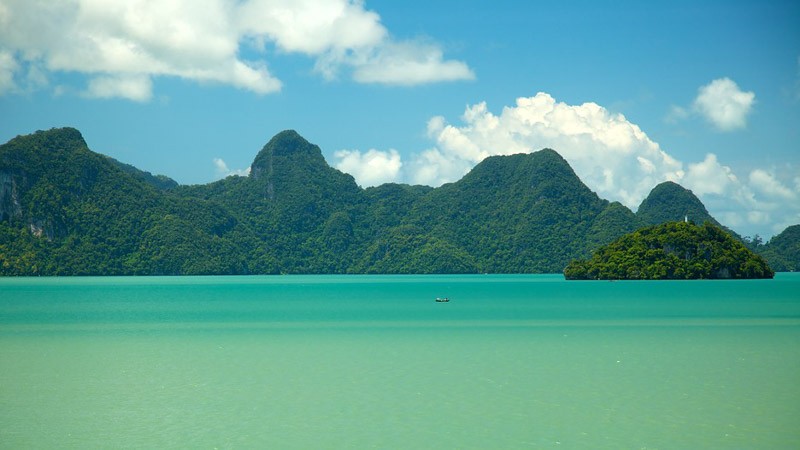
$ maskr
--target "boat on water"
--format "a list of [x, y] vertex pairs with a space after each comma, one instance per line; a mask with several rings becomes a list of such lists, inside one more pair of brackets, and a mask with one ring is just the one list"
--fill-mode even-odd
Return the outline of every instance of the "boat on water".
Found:
[[437, 302], [441, 303], [448, 302], [450, 301], [448, 297], [438, 297], [434, 300]]

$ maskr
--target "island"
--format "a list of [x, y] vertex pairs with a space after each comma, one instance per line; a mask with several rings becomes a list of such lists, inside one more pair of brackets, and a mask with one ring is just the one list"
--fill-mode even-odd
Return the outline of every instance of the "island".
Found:
[[774, 272], [763, 258], [749, 250], [744, 244], [717, 226], [707, 221], [701, 226], [686, 220], [682, 222], [669, 222], [643, 228], [627, 234], [596, 250], [588, 260], [573, 260], [563, 269], [566, 280], [651, 280], [674, 279], [735, 279], [774, 278]]
[[592, 251], [642, 227], [688, 218], [717, 226], [762, 256], [778, 271], [800, 270], [800, 223], [764, 243], [759, 236], [740, 237], [717, 221], [691, 191], [669, 180], [656, 185], [634, 212], [628, 206], [601, 198], [580, 180], [567, 161], [553, 149], [486, 157], [459, 180], [436, 187], [392, 183], [363, 188], [352, 177], [327, 164], [321, 149], [293, 130], [280, 131], [258, 151], [246, 176], [233, 175], [207, 184], [183, 185], [164, 175], [153, 174], [91, 150], [78, 129], [58, 128], [17, 137], [0, 146], [0, 276], [155, 276], [176, 275], [560, 273], [573, 259], [590, 257]]

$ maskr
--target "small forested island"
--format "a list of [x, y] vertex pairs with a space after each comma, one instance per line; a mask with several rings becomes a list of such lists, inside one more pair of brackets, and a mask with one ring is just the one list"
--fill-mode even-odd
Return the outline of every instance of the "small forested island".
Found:
[[734, 238], [719, 227], [709, 222], [699, 225], [685, 221], [667, 223], [646, 227], [625, 235], [595, 251], [590, 259], [571, 261], [564, 270], [564, 277], [569, 280], [625, 280], [698, 279], [735, 279], [774, 278], [774, 272], [763, 258], [749, 250], [742, 242]]

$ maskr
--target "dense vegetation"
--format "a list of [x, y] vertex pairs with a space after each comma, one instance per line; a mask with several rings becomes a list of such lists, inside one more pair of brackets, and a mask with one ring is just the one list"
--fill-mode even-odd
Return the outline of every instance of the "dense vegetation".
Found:
[[760, 238], [756, 237], [750, 241], [754, 250], [758, 252], [768, 260], [772, 268], [777, 271], [800, 271], [800, 225], [793, 225], [788, 227], [782, 232], [771, 239], [766, 245], [761, 243]]
[[[207, 185], [185, 186], [90, 151], [78, 130], [64, 128], [20, 136], [0, 146], [0, 275], [243, 274], [313, 273], [526, 273], [560, 272], [570, 260], [591, 255], [591, 251], [647, 223], [623, 205], [600, 199], [579, 180], [567, 163], [553, 150], [485, 159], [460, 181], [437, 188], [391, 184], [362, 190], [350, 176], [328, 166], [319, 148], [292, 131], [279, 132], [255, 157], [248, 177], [233, 176]], [[706, 211], [692, 193], [674, 184], [662, 194], [652, 193], [646, 201], [656, 205], [669, 195], [689, 198], [684, 207], [669, 201], [676, 214], [698, 217], [693, 201]], [[797, 256], [788, 256], [789, 268]]]
[[688, 222], [668, 222], [663, 224], [646, 227], [623, 236], [611, 243], [598, 249], [589, 260], [574, 260], [564, 269], [564, 275], [568, 279], [717, 279], [740, 278], [771, 278], [775, 275], [764, 259], [747, 249], [742, 242], [734, 238], [719, 227], [708, 222], [701, 226]]
[[656, 186], [638, 208], [636, 215], [643, 225], [655, 225], [671, 221], [677, 221], [690, 220], [696, 223], [709, 222], [721, 228], [737, 239], [742, 240], [740, 236], [720, 223], [713, 217], [709, 213], [703, 204], [692, 192], [673, 182], [667, 181]]
[[682, 221], [687, 218], [697, 223], [710, 222], [715, 225], [721, 226], [708, 212], [703, 204], [692, 192], [673, 182], [669, 181], [660, 184], [653, 188], [650, 195], [639, 205], [636, 215], [644, 225], [655, 225], [671, 221]]

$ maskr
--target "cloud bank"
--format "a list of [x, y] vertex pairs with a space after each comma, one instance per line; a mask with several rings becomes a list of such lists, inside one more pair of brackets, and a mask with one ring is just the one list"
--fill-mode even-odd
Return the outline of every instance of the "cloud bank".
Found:
[[541, 92], [532, 97], [517, 98], [515, 106], [504, 107], [499, 114], [492, 113], [484, 102], [467, 107], [458, 124], [450, 124], [443, 116], [432, 117], [427, 124], [427, 133], [435, 145], [414, 155], [407, 161], [400, 161], [396, 151], [384, 152], [370, 149], [368, 158], [353, 150], [336, 153], [338, 169], [351, 173], [361, 184], [372, 185], [392, 181], [436, 186], [458, 180], [479, 162], [489, 156], [531, 152], [546, 148], [555, 149], [568, 161], [582, 181], [603, 198], [619, 201], [634, 211], [655, 185], [664, 181], [674, 181], [693, 191], [720, 221], [734, 227], [774, 224], [772, 232], [779, 232], [788, 225], [800, 222], [800, 177], [790, 178], [797, 170], [755, 169], [743, 176], [737, 176], [732, 169], [719, 161], [717, 155], [708, 153], [702, 161], [685, 163], [669, 155], [638, 126], [620, 114], [613, 113], [595, 103], [572, 105], [557, 101], [547, 93]]
[[518, 98], [515, 106], [505, 107], [499, 115], [490, 112], [485, 102], [467, 107], [461, 118], [463, 125], [450, 125], [444, 117], [438, 116], [428, 120], [427, 135], [435, 142], [435, 146], [414, 156], [403, 175], [408, 182], [436, 186], [459, 179], [478, 163], [489, 156], [531, 152], [547, 147], [557, 150], [572, 166], [581, 179], [603, 196], [620, 200], [628, 206], [636, 207], [654, 185], [663, 180], [680, 180], [684, 174], [681, 164], [664, 152], [636, 125], [630, 122], [622, 114], [614, 114], [593, 102], [573, 106], [557, 101], [547, 93], [539, 93], [533, 97]]
[[[200, 5], [192, 0], [3, 0], [0, 4], [0, 94], [30, 91], [47, 84], [47, 73], [76, 73], [88, 75], [89, 81], [81, 92], [84, 96], [98, 98], [123, 98], [135, 101], [149, 101], [153, 95], [153, 79], [157, 77], [175, 77], [199, 83], [218, 83], [260, 94], [267, 94], [281, 90], [282, 81], [270, 71], [265, 57], [278, 58], [284, 54], [303, 54], [315, 60], [314, 70], [330, 80], [345, 71], [357, 82], [396, 85], [412, 85], [436, 82], [474, 79], [474, 74], [464, 62], [446, 59], [441, 48], [434, 43], [413, 40], [397, 41], [383, 25], [377, 13], [365, 9], [363, 2], [356, 0], [207, 0]], [[242, 55], [255, 55], [250, 60]]]

